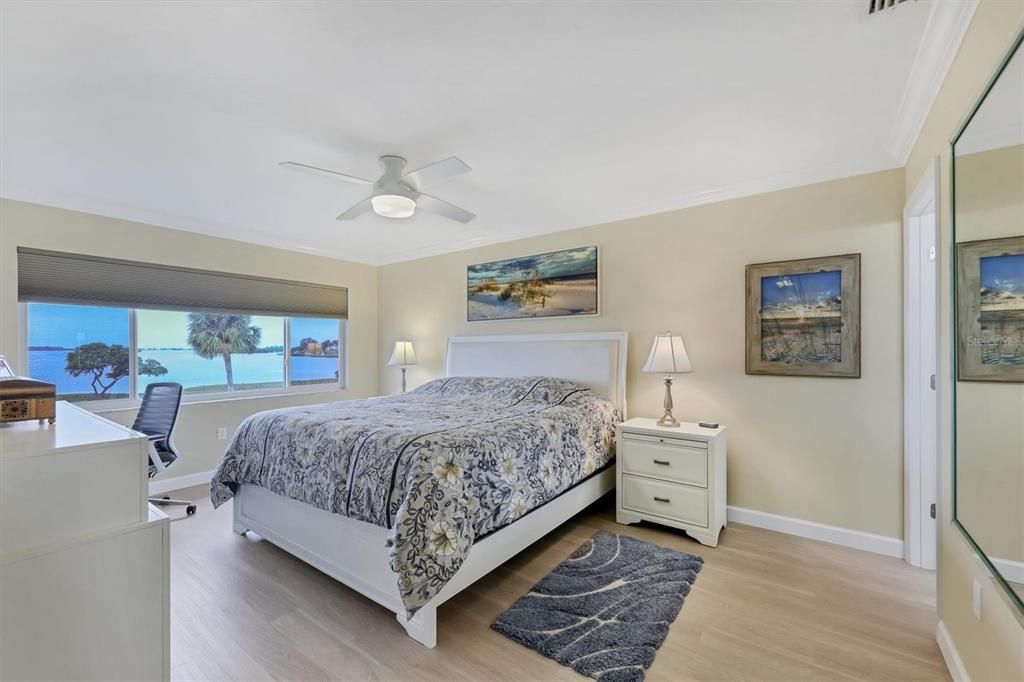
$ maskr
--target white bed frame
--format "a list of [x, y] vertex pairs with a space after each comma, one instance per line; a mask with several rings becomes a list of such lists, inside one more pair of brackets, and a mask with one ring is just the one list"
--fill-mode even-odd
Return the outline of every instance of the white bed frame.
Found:
[[[512, 524], [496, 531], [474, 545], [458, 572], [434, 598], [409, 620], [399, 594], [396, 576], [387, 562], [386, 529], [325, 511], [251, 485], [241, 485], [233, 503], [234, 531], [241, 534], [251, 531], [396, 613], [397, 619], [410, 636], [428, 648], [436, 647], [436, 613], [437, 607], [572, 517], [615, 487], [615, 470], [613, 465]], [[627, 332], [585, 332], [575, 333], [453, 337], [448, 338], [444, 376], [551, 376], [578, 381], [614, 401], [625, 417]]]

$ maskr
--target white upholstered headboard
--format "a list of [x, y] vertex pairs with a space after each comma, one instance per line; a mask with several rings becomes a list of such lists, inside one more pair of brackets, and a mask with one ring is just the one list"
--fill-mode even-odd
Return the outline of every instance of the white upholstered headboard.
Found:
[[625, 389], [628, 334], [622, 331], [482, 336], [457, 336], [448, 338], [444, 376], [548, 376], [572, 380], [585, 385], [614, 402], [625, 417]]

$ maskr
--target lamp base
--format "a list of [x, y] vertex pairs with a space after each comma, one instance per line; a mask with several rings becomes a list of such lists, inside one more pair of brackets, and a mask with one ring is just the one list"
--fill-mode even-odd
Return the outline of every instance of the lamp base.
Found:
[[667, 427], [680, 427], [680, 422], [672, 415], [671, 411], [667, 411], [665, 415], [660, 418], [656, 423], [658, 426]]
[[665, 394], [663, 406], [665, 411], [663, 416], [655, 423], [659, 426], [666, 427], [680, 427], [680, 422], [672, 415], [673, 402], [671, 392], [672, 379], [670, 375], [664, 378], [665, 388]]

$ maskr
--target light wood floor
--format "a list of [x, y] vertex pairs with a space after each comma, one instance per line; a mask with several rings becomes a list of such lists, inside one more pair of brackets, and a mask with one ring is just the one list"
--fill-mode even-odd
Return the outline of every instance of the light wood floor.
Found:
[[[573, 671], [516, 644], [488, 628], [495, 618], [597, 529], [623, 532], [669, 547], [703, 556], [706, 563], [648, 674], [648, 680], [949, 680], [935, 641], [934, 575], [893, 559], [735, 524], [725, 529], [719, 548], [706, 548], [676, 532], [653, 526], [615, 525], [612, 506], [602, 501], [439, 608], [438, 647], [429, 651], [408, 638], [391, 613], [270, 544], [232, 534], [230, 504], [213, 511], [204, 486], [175, 493], [199, 501], [199, 514], [172, 522], [172, 679], [432, 679], [455, 680], [520, 679], [581, 680]], [[182, 508], [169, 508], [177, 518]]]

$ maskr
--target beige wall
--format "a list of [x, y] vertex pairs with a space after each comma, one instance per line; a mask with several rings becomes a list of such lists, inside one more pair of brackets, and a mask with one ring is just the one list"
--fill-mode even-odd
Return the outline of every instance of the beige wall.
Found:
[[[256, 411], [338, 399], [365, 397], [377, 393], [377, 273], [374, 267], [87, 214], [0, 199], [0, 353], [17, 363], [19, 355], [16, 248], [25, 246], [145, 261], [156, 261], [183, 266], [345, 286], [349, 288], [350, 316], [348, 325], [349, 379], [346, 390], [323, 393], [240, 399], [187, 404], [182, 407], [175, 438], [183, 459], [168, 475], [175, 477], [214, 469], [226, 443], [216, 439], [216, 428], [225, 426], [230, 434], [243, 418]], [[108, 417], [129, 425], [134, 418], [134, 410], [103, 412]], [[22, 373], [26, 368], [15, 366]]]
[[[1024, 627], [999, 587], [986, 574], [958, 530], [951, 525], [952, 487], [950, 426], [952, 422], [950, 396], [951, 384], [951, 350], [949, 333], [941, 337], [940, 358], [940, 390], [947, 399], [941, 402], [943, 430], [940, 450], [941, 464], [939, 583], [939, 613], [947, 627], [971, 678], [977, 680], [1024, 680]], [[906, 167], [906, 193], [911, 192], [935, 157], [940, 155], [941, 181], [941, 256], [949, 263], [952, 238], [949, 205], [949, 141], [970, 108], [979, 96], [1024, 23], [1024, 2], [986, 0], [980, 4], [947, 76], [938, 94]], [[948, 267], [941, 267], [941, 329], [951, 329], [951, 285]], [[977, 621], [971, 612], [971, 592], [974, 579], [983, 585], [983, 619]]]
[[[631, 415], [659, 415], [663, 393], [662, 378], [640, 372], [654, 334], [668, 329], [682, 334], [696, 373], [678, 377], [674, 393], [679, 418], [717, 420], [729, 427], [729, 504], [894, 537], [902, 537], [901, 279], [900, 257], [903, 175], [895, 170], [554, 234], [382, 267], [380, 271], [380, 354], [401, 336], [412, 339], [422, 364], [409, 370], [411, 386], [440, 375], [445, 338], [449, 335], [616, 329], [629, 331], [628, 400]], [[848, 253], [863, 253], [863, 334], [862, 379], [839, 379], [748, 376], [744, 373], [744, 266], [749, 263]], [[591, 244], [600, 246], [600, 317], [484, 322], [466, 322], [466, 266], [472, 263]], [[397, 391], [399, 377], [394, 368], [381, 367], [380, 384], [383, 391]]]

